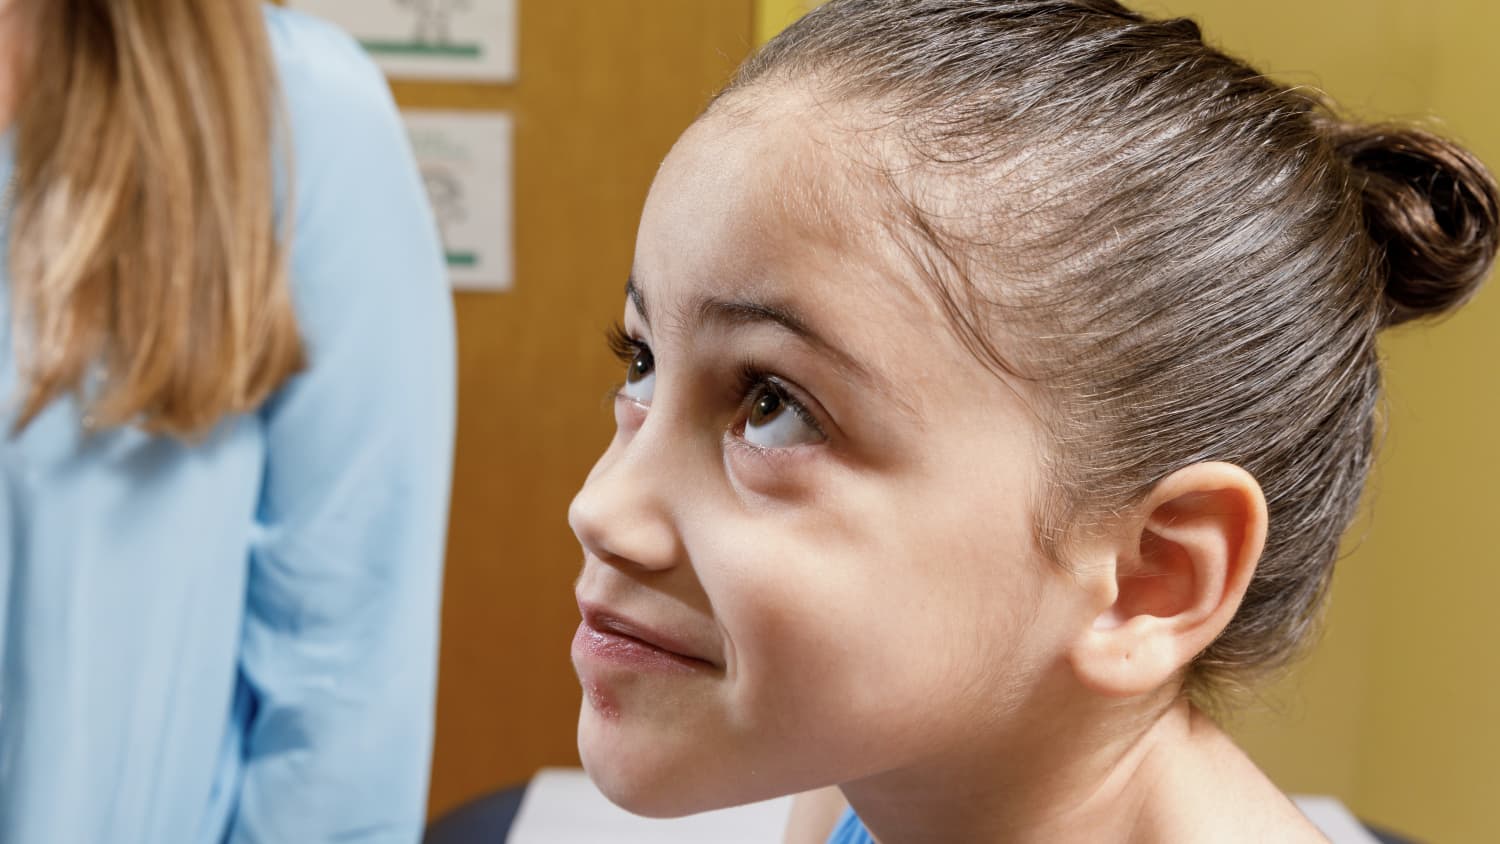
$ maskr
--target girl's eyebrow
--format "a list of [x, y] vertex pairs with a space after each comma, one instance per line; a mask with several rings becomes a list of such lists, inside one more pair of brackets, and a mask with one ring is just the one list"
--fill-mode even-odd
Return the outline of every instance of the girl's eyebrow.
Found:
[[625, 292], [627, 299], [633, 303], [638, 314], [649, 329], [651, 325], [644, 297], [636, 283], [634, 272], [628, 277]]
[[[714, 297], [702, 297], [687, 312], [695, 315], [691, 327], [695, 329], [708, 322], [731, 326], [770, 325], [792, 335], [816, 351], [832, 360], [835, 368], [848, 378], [860, 382], [889, 399], [913, 418], [917, 416], [915, 408], [890, 381], [862, 364], [852, 355], [819, 333], [792, 307], [787, 304], [746, 299], [722, 299]], [[645, 298], [633, 275], [627, 282], [625, 293], [649, 328]]]

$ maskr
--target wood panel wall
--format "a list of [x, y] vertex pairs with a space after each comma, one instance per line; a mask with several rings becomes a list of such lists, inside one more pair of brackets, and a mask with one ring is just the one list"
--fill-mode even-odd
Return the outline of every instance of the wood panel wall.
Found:
[[603, 396], [621, 374], [602, 342], [605, 330], [623, 311], [623, 286], [631, 261], [636, 220], [660, 158], [752, 47], [753, 0], [520, 0], [520, 74], [515, 86], [397, 82], [392, 86], [402, 107], [506, 109], [516, 118], [516, 287], [511, 293], [458, 295], [460, 413], [444, 605], [436, 745], [429, 811], [436, 815], [488, 790], [526, 780], [540, 766], [577, 764], [575, 725], [580, 695], [567, 653], [578, 618], [571, 588], [581, 555], [565, 521], [567, 504], [611, 434], [613, 422]]

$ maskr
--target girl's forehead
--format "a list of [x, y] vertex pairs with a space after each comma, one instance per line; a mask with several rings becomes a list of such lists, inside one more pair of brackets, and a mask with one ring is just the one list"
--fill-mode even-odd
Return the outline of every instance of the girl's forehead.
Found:
[[660, 309], [681, 312], [706, 299], [776, 301], [801, 310], [830, 311], [832, 317], [868, 320], [885, 319], [893, 308], [908, 311], [920, 305], [876, 238], [858, 234], [869, 225], [821, 151], [777, 120], [733, 121], [710, 118], [699, 122], [681, 139], [662, 166], [643, 212], [634, 269], [635, 283]]
[[879, 188], [863, 142], [803, 97], [760, 95], [753, 106], [715, 107], [683, 134], [660, 168], [644, 209], [637, 249], [637, 268], [654, 267], [658, 283], [676, 277], [702, 282], [710, 279], [739, 286], [762, 286], [791, 275], [804, 294], [853, 291], [866, 301], [876, 294], [897, 296], [903, 310], [921, 305], [909, 261], [893, 231], [890, 197]]

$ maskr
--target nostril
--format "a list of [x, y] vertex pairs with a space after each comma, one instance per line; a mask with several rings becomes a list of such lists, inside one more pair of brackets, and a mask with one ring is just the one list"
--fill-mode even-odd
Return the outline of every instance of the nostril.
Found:
[[617, 439], [601, 458], [570, 503], [568, 514], [569, 525], [586, 553], [607, 564], [620, 568], [664, 570], [676, 565], [681, 555], [672, 494], [666, 477], [659, 469], [658, 454], [636, 442], [628, 449]]
[[627, 497], [603, 496], [586, 489], [575, 497], [569, 509], [569, 523], [585, 554], [613, 567], [652, 570], [665, 570], [674, 566], [680, 557], [678, 539], [671, 517], [648, 498], [636, 495]]
[[599, 550], [599, 520], [585, 494], [587, 487], [576, 494], [570, 503], [567, 515], [568, 524], [575, 536], [587, 552], [597, 554]]
[[610, 490], [600, 487], [592, 477], [573, 498], [568, 509], [569, 525], [586, 555], [613, 566], [631, 565], [618, 546], [626, 541], [633, 520], [639, 519], [642, 515], [629, 513], [629, 502], [608, 494]]

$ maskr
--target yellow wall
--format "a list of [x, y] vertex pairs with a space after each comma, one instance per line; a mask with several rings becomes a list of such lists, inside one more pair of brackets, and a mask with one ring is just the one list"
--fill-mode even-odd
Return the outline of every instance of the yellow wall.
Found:
[[755, 33], [758, 43], [764, 43], [790, 23], [820, 3], [820, 0], [757, 0], [755, 16]]
[[[1248, 715], [1237, 729], [1243, 742], [1285, 788], [1335, 792], [1363, 815], [1436, 842], [1493, 841], [1494, 803], [1500, 796], [1500, 661], [1494, 657], [1493, 596], [1500, 594], [1500, 554], [1483, 530], [1500, 500], [1490, 482], [1500, 475], [1500, 443], [1492, 421], [1500, 414], [1495, 365], [1500, 359], [1500, 295], [1492, 290], [1446, 323], [1400, 330], [1385, 337], [1389, 431], [1371, 491], [1368, 521], [1353, 534], [1335, 586], [1327, 638], [1314, 658], [1271, 694], [1267, 710]], [[1289, 79], [1318, 85], [1366, 116], [1424, 119], [1465, 141], [1492, 165], [1500, 165], [1500, 118], [1494, 110], [1493, 80], [1500, 77], [1500, 57], [1492, 43], [1500, 28], [1500, 8], [1487, 0], [1319, 0], [1165, 0], [1141, 8], [1199, 17], [1212, 39]]]
[[[1500, 359], [1500, 292], [1491, 290], [1445, 324], [1399, 330], [1386, 338], [1389, 432], [1371, 489], [1372, 517], [1354, 531], [1336, 580], [1325, 639], [1308, 661], [1230, 725], [1250, 752], [1287, 791], [1335, 793], [1364, 817], [1439, 843], [1493, 841], [1495, 801], [1500, 800], [1500, 638], [1492, 624], [1500, 591], [1500, 554], [1485, 529], [1500, 502], [1490, 481], [1500, 478], [1500, 440], [1492, 420], [1500, 416], [1495, 368]], [[1500, 110], [1495, 109], [1494, 80], [1500, 79], [1500, 5], [1487, 0], [1138, 0], [1132, 5], [1152, 15], [1187, 14], [1201, 21], [1210, 39], [1286, 80], [1322, 87], [1351, 109], [1368, 117], [1443, 118], [1438, 128], [1468, 142], [1485, 159], [1500, 169]], [[801, 0], [760, 0], [756, 31], [763, 41], [803, 10]]]

